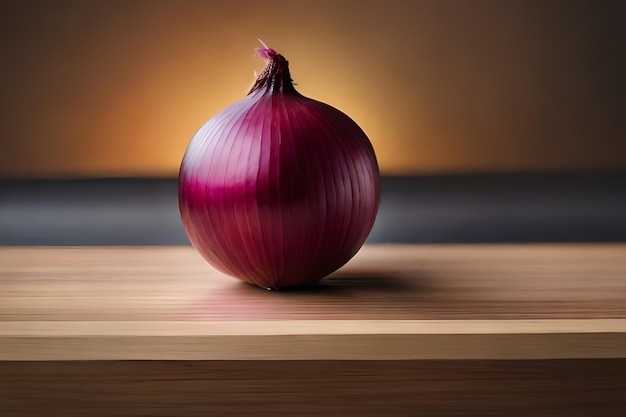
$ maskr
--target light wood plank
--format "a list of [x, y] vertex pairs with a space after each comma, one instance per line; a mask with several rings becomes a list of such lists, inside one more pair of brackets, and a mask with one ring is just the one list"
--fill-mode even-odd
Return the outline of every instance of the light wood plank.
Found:
[[357, 360], [615, 358], [626, 358], [626, 244], [599, 245], [451, 245], [439, 246], [393, 245], [366, 246], [348, 265], [318, 286], [286, 291], [267, 291], [241, 283], [214, 270], [190, 247], [75, 248], [0, 248], [0, 360], [120, 360], [124, 359], [213, 360], [317, 360], [352, 359]]

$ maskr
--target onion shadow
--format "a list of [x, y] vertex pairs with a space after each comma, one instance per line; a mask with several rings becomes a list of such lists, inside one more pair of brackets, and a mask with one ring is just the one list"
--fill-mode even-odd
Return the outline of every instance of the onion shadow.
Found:
[[313, 320], [336, 319], [369, 319], [406, 317], [412, 310], [428, 303], [439, 291], [433, 278], [429, 278], [425, 271], [361, 271], [350, 270], [336, 272], [315, 285], [297, 286], [276, 290], [269, 290], [250, 284], [235, 281], [230, 285], [215, 289], [206, 294], [188, 312], [188, 320], [285, 320], [298, 319]]

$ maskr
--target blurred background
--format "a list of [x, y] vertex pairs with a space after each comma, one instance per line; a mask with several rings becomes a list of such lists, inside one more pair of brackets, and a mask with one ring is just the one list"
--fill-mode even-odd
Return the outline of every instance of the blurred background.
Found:
[[211, 116], [244, 97], [264, 62], [254, 54], [258, 37], [288, 58], [299, 92], [339, 108], [353, 118], [369, 136], [375, 148], [383, 177], [381, 209], [369, 242], [511, 242], [626, 241], [626, 60], [624, 52], [626, 3], [621, 1], [495, 1], [343, 0], [115, 1], [57, 1], [3, 1], [0, 6], [0, 42], [3, 53], [0, 73], [0, 244], [80, 245], [85, 244], [187, 244], [178, 213], [176, 177], [181, 158], [192, 135]]

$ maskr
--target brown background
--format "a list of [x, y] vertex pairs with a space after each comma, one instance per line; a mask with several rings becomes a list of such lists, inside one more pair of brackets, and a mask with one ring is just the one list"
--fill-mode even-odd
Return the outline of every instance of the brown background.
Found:
[[626, 123], [623, 116], [626, 66], [623, 53], [625, 7], [623, 2], [561, 1], [312, 1], [239, 0], [233, 1], [3, 1], [0, 14], [2, 62], [0, 69], [0, 177], [175, 176], [185, 147], [196, 129], [211, 116], [244, 95], [264, 63], [252, 53], [259, 37], [290, 59], [293, 76], [301, 93], [336, 106], [354, 118], [372, 138], [384, 174], [415, 174], [536, 170], [607, 170], [626, 168]]

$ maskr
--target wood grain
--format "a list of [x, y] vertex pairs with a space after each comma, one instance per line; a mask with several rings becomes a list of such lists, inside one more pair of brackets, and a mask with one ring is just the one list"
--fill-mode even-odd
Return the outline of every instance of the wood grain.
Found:
[[359, 254], [342, 269], [316, 287], [288, 291], [270, 292], [241, 283], [214, 270], [191, 247], [23, 248], [0, 248], [0, 321], [106, 321], [281, 320], [304, 319], [310, 320], [381, 319], [403, 320], [450, 319], [625, 318], [626, 314], [626, 245], [609, 245], [460, 245], [427, 246], [395, 245], [365, 246]]
[[3, 416], [178, 416], [320, 416], [537, 416], [622, 416], [626, 406], [626, 359], [603, 360], [451, 361], [288, 361], [278, 365], [272, 361], [183, 361], [35, 362], [0, 362], [0, 410]]
[[267, 291], [241, 283], [214, 270], [189, 247], [78, 248], [0, 248], [0, 360], [127, 360], [131, 359], [170, 360], [337, 360], [619, 358], [626, 357], [626, 245], [477, 245], [420, 246], [385, 245], [365, 247], [347, 266], [317, 286], [287, 291]]
[[318, 286], [278, 292], [247, 286], [214, 270], [189, 247], [79, 248], [0, 248], [0, 415], [5, 416], [271, 416], [279, 415], [394, 416], [622, 416], [626, 407], [626, 245], [525, 245], [367, 246], [348, 265]]

